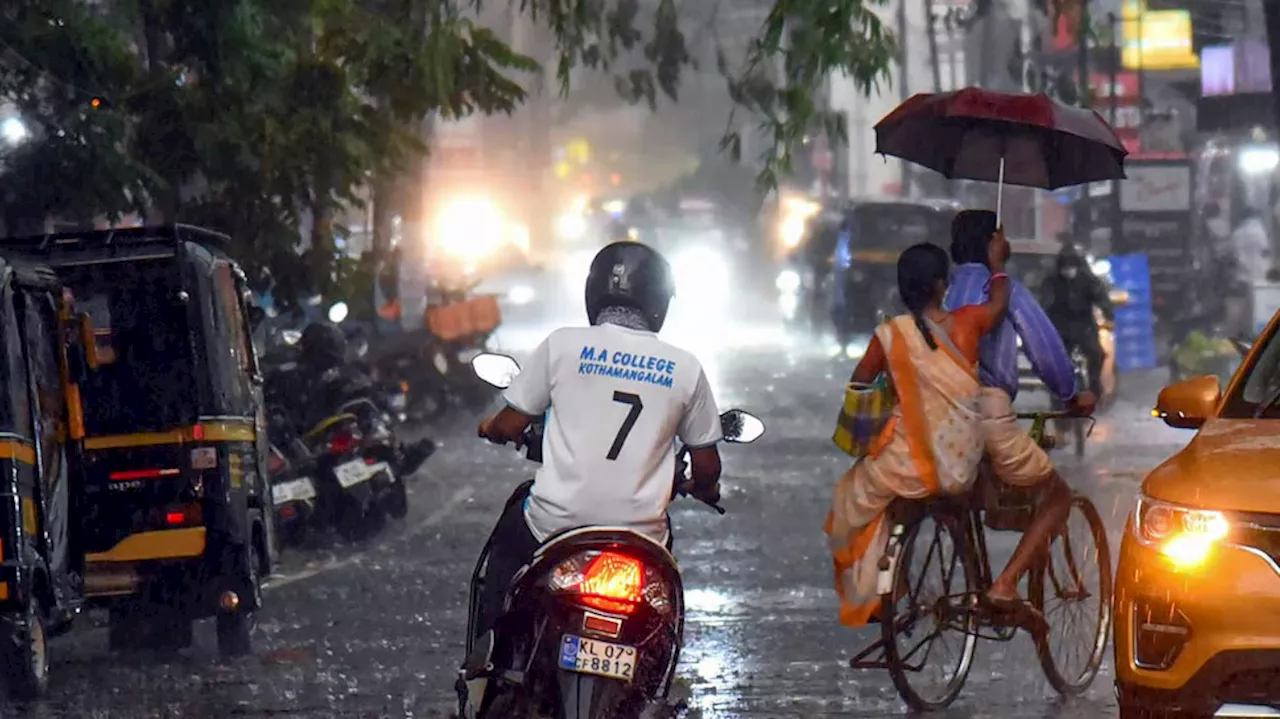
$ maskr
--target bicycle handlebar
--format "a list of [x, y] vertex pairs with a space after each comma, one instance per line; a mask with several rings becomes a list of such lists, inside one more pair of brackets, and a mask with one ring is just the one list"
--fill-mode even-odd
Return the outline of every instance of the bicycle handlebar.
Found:
[[1091, 415], [1078, 414], [1067, 410], [1055, 410], [1049, 411], [1018, 412], [1014, 414], [1017, 420], [1041, 420], [1069, 418], [1091, 419]]

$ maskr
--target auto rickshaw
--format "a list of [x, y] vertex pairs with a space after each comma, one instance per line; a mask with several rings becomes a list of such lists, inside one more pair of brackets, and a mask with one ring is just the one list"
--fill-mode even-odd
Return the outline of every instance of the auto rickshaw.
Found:
[[84, 371], [84, 358], [71, 305], [52, 270], [0, 261], [0, 338], [6, 350], [0, 360], [0, 483], [0, 558], [0, 667], [7, 692], [16, 699], [35, 699], [47, 690], [49, 671], [48, 639], [68, 629], [83, 603], [83, 558], [79, 528], [75, 523], [79, 483], [77, 453], [83, 430], [76, 382]]
[[889, 198], [855, 200], [846, 207], [839, 238], [834, 249], [831, 311], [840, 346], [847, 346], [852, 335], [872, 332], [884, 315], [898, 312], [896, 262], [902, 251], [917, 243], [928, 242], [948, 249], [950, 245], [950, 225], [961, 206], [953, 200], [912, 200]]
[[197, 227], [172, 226], [61, 233], [5, 241], [0, 255], [46, 263], [73, 293], [93, 328], [86, 352], [88, 368], [79, 386], [83, 409], [83, 485], [76, 515], [84, 534], [86, 597], [91, 606], [107, 607], [110, 617], [109, 643], [113, 649], [176, 649], [191, 645], [193, 621], [215, 615], [219, 650], [226, 657], [250, 652], [253, 614], [261, 605], [261, 583], [274, 561], [273, 511], [266, 470], [266, 438], [258, 363], [252, 343], [243, 274], [226, 252], [229, 238]]

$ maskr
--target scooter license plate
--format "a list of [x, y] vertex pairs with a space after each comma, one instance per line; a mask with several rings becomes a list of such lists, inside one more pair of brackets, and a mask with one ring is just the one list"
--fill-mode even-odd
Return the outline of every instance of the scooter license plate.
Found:
[[312, 480], [308, 477], [303, 477], [280, 483], [272, 486], [273, 500], [276, 505], [291, 501], [303, 501], [316, 498], [317, 494]]
[[335, 477], [343, 488], [348, 488], [370, 479], [377, 472], [360, 459], [339, 465], [334, 468]]
[[559, 666], [565, 670], [630, 681], [634, 676], [638, 653], [635, 647], [604, 642], [567, 634], [562, 639]]

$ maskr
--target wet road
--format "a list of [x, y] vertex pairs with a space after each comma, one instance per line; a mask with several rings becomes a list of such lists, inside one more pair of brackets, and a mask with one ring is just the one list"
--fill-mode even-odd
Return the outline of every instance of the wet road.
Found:
[[[446, 717], [456, 705], [452, 687], [466, 619], [466, 586], [474, 558], [507, 493], [534, 469], [510, 450], [486, 446], [474, 438], [474, 418], [460, 415], [449, 426], [432, 428], [442, 447], [413, 486], [411, 516], [367, 545], [289, 553], [268, 592], [255, 656], [226, 666], [216, 662], [211, 625], [198, 628], [196, 647], [178, 656], [137, 658], [108, 655], [104, 630], [89, 616], [70, 636], [54, 641], [51, 698], [27, 708], [0, 707], [0, 716], [63, 717]], [[722, 407], [739, 406], [765, 418], [769, 433], [755, 445], [725, 448], [724, 517], [693, 503], [678, 503], [672, 512], [690, 612], [682, 677], [693, 686], [690, 717], [876, 717], [900, 715], [904, 710], [885, 674], [849, 670], [846, 660], [877, 633], [840, 628], [822, 527], [832, 483], [848, 464], [828, 440], [841, 385], [851, 366], [809, 348], [786, 348], [775, 331], [742, 326], [715, 338], [677, 328], [673, 341], [686, 341], [706, 362]], [[1100, 422], [1083, 463], [1061, 452], [1059, 464], [1074, 485], [1092, 497], [1107, 519], [1114, 551], [1140, 475], [1190, 437], [1159, 425], [1148, 413], [1160, 378], [1128, 375], [1122, 401]], [[1043, 679], [1029, 641], [1022, 635], [1010, 644], [979, 643], [977, 664], [959, 701], [945, 717], [1114, 717], [1109, 662], [1087, 697], [1060, 705]], [[1013, 545], [1013, 535], [993, 535], [993, 563], [1002, 565]], [[541, 332], [507, 333], [513, 352]]]

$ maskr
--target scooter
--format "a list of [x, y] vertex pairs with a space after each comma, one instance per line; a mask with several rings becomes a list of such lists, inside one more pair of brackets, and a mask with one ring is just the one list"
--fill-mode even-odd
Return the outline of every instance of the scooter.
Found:
[[[676, 716], [670, 694], [682, 644], [684, 613], [682, 578], [670, 548], [626, 528], [589, 526], [561, 533], [542, 545], [508, 590], [506, 615], [500, 619], [496, 631], [476, 640], [475, 628], [486, 563], [492, 540], [487, 543], [472, 575], [466, 662], [458, 677], [459, 715], [466, 719], [553, 716], [565, 719], [632, 719]], [[507, 387], [520, 370], [515, 360], [501, 355], [481, 354], [471, 362], [477, 375], [497, 388]], [[761, 420], [736, 408], [720, 415], [726, 442], [750, 443], [765, 433]], [[522, 443], [531, 459], [541, 454], [542, 420], [530, 424]], [[678, 476], [683, 476], [688, 447], [678, 452]], [[673, 495], [689, 493], [689, 485], [673, 481]], [[509, 500], [522, 502], [530, 482]]]
[[273, 442], [269, 444], [268, 469], [274, 509], [281, 542], [286, 546], [299, 546], [304, 542], [316, 508], [318, 493], [310, 472], [315, 469], [308, 464], [297, 465]]

